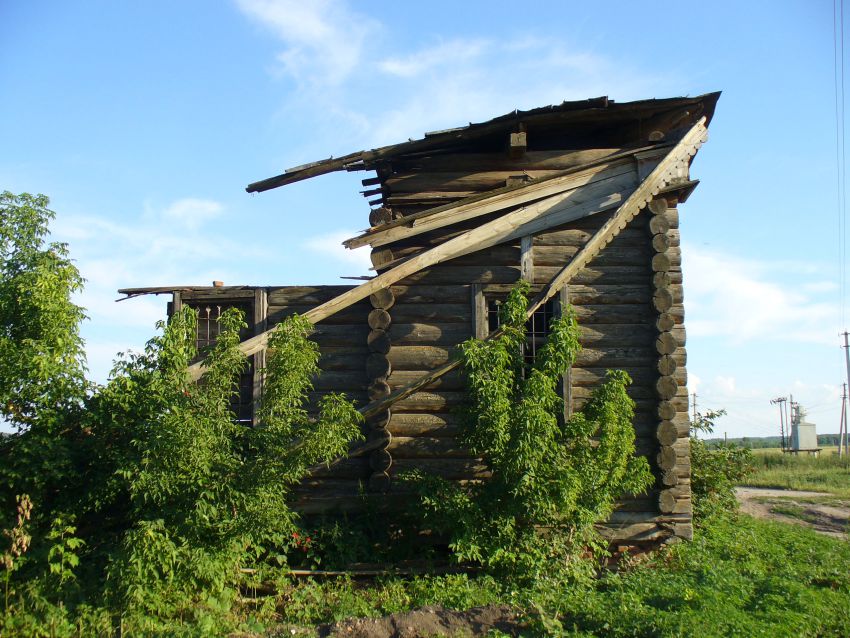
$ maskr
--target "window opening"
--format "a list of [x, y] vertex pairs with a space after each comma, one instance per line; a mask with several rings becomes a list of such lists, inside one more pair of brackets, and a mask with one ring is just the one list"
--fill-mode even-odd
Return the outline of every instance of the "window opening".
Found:
[[[526, 323], [526, 341], [523, 348], [523, 356], [526, 364], [530, 364], [535, 360], [537, 353], [545, 343], [550, 331], [550, 323], [553, 317], [559, 316], [560, 305], [557, 299], [552, 298], [535, 311], [532, 316]], [[487, 307], [488, 328], [490, 332], [497, 330], [501, 324], [500, 312], [503, 299], [488, 299]]]
[[[230, 308], [237, 308], [244, 313], [246, 320], [250, 320], [252, 310], [250, 304], [218, 303], [208, 303], [196, 302], [185, 304], [196, 310], [198, 315], [196, 338], [196, 344], [199, 354], [216, 344], [220, 329], [219, 319], [224, 311]], [[235, 389], [230, 401], [232, 411], [236, 422], [245, 425], [252, 425], [254, 404], [253, 395], [254, 357], [250, 356], [248, 360], [248, 364], [240, 376], [237, 389]], [[244, 340], [251, 336], [252, 332], [251, 328], [243, 328], [240, 332], [240, 340]]]

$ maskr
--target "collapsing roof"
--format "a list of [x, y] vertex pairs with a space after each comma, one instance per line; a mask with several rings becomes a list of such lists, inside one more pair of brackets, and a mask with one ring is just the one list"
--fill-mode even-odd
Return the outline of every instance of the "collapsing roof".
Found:
[[[694, 186], [687, 173], [691, 159], [707, 137], [707, 126], [720, 93], [712, 93], [700, 97], [642, 101], [619, 104], [604, 98], [512, 113], [483, 123], [428, 135], [423, 139], [307, 164], [249, 186], [248, 191], [261, 191], [337, 170], [379, 170], [376, 180], [383, 185], [393, 179], [395, 163], [407, 169], [412, 158], [426, 159], [444, 155], [456, 157], [506, 146], [505, 135], [509, 134], [506, 152], [520, 159], [529, 149], [596, 149], [588, 155], [571, 152], [578, 162], [542, 177], [453, 198], [439, 206], [409, 200], [390, 210], [382, 207], [383, 215], [370, 216], [372, 228], [345, 243], [349, 248], [369, 244], [375, 247], [448, 226], [458, 226], [457, 234], [399, 260], [391, 259], [376, 277], [310, 310], [304, 317], [315, 323], [415, 273], [464, 255], [546, 230], [597, 213], [615, 211], [610, 219], [530, 306], [530, 312], [556, 294], [576, 271], [589, 261], [655, 196], [668, 190], [689, 191]], [[248, 355], [266, 348], [268, 330], [243, 342], [240, 349]], [[190, 369], [194, 377], [202, 374], [201, 362]]]
[[[424, 153], [449, 153], [474, 143], [486, 143], [487, 139], [505, 132], [527, 127], [556, 129], [561, 135], [584, 129], [585, 137], [592, 138], [597, 146], [600, 140], [598, 126], [603, 125], [608, 128], [618, 125], [633, 126], [646, 132], [648, 138], [655, 130], [666, 134], [676, 122], [670, 119], [688, 117], [692, 122], [704, 115], [707, 125], [711, 121], [720, 92], [715, 92], [692, 98], [655, 99], [618, 103], [606, 96], [578, 101], [565, 101], [559, 105], [546, 106], [525, 111], [517, 110], [481, 123], [472, 123], [461, 127], [425, 133], [424, 138], [347, 154], [337, 158], [330, 158], [289, 168], [282, 174], [249, 184], [246, 192], [261, 192], [335, 171], [373, 170], [388, 160]], [[577, 135], [574, 144], [581, 140]]]

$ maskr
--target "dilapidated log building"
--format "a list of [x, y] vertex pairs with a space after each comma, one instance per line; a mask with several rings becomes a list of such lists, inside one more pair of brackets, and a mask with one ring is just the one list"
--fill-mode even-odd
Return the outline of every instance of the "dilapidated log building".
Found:
[[719, 93], [695, 97], [619, 103], [600, 98], [511, 113], [486, 122], [425, 134], [424, 138], [300, 166], [248, 186], [248, 192], [264, 191], [334, 171], [374, 171], [362, 182], [371, 207], [368, 230], [344, 243], [351, 249], [369, 246], [376, 275], [357, 286], [237, 287], [172, 286], [122, 290], [127, 295], [170, 292], [172, 309], [187, 305], [199, 310], [198, 346], [215, 341], [217, 314], [230, 305], [245, 309], [251, 325], [241, 347], [252, 358], [234, 407], [240, 420], [250, 424], [261, 389], [266, 333], [291, 312], [304, 314], [315, 323], [323, 373], [316, 381], [314, 399], [329, 391], [342, 391], [357, 400], [367, 418], [367, 442], [348, 458], [314, 473], [299, 490], [301, 510], [312, 512], [358, 507], [360, 487], [393, 498], [398, 473], [415, 468], [455, 480], [486, 479], [485, 466], [457, 442], [457, 408], [464, 400], [464, 380], [452, 357], [455, 346], [472, 335], [483, 338], [498, 328], [498, 305], [518, 278], [528, 279], [536, 296], [529, 310], [529, 357], [546, 335], [548, 319], [566, 303], [573, 305], [581, 328], [582, 352], [562, 383], [565, 415], [581, 407], [609, 368], [625, 369], [635, 382], [628, 390], [636, 405], [637, 452], [648, 457], [658, 479], [650, 493], [624, 500], [603, 530], [613, 541], [637, 544], [692, 536], [685, 337], [678, 204], [685, 202], [697, 183], [689, 174], [691, 160], [705, 139]]

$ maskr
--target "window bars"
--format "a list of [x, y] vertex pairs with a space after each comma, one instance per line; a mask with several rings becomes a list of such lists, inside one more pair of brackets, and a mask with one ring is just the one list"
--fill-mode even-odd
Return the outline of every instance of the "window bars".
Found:
[[[230, 308], [238, 308], [250, 319], [252, 310], [250, 306], [246, 304], [196, 302], [187, 304], [198, 312], [196, 339], [197, 352], [202, 353], [215, 345], [220, 333], [220, 325], [219, 320], [224, 311]], [[238, 383], [231, 398], [231, 408], [236, 422], [250, 426], [253, 422], [253, 394], [254, 356], [248, 359], [248, 364], [241, 374]], [[249, 328], [243, 328], [240, 332], [240, 340], [245, 340], [254, 332]]]

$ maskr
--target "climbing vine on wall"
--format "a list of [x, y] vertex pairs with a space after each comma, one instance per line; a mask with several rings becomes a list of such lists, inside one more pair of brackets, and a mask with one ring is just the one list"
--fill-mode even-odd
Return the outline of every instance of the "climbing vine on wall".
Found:
[[491, 340], [471, 339], [462, 344], [461, 354], [469, 388], [461, 435], [462, 443], [482, 458], [491, 476], [486, 481], [463, 485], [418, 472], [408, 477], [416, 487], [422, 512], [429, 527], [449, 537], [456, 560], [477, 562], [496, 571], [534, 580], [557, 572], [575, 577], [588, 576], [593, 566], [580, 558], [589, 551], [602, 552], [604, 547], [594, 525], [609, 516], [617, 499], [625, 493], [640, 493], [653, 483], [646, 458], [634, 456], [633, 402], [625, 392], [631, 380], [624, 371], [611, 371], [582, 409], [566, 421], [563, 416], [563, 398], [557, 393], [560, 381], [579, 351], [579, 327], [569, 308], [551, 323], [548, 341], [530, 365], [523, 358], [529, 285], [523, 281], [511, 292], [501, 311], [503, 335]]

